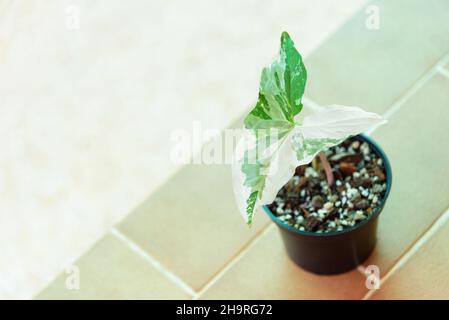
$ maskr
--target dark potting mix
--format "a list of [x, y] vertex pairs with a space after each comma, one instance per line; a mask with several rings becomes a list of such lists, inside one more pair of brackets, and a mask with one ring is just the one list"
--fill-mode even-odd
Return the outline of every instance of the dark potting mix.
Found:
[[339, 145], [325, 151], [326, 155], [334, 176], [334, 183], [329, 187], [323, 166], [317, 157], [311, 164], [298, 167], [294, 176], [279, 192], [275, 200], [268, 208], [281, 220], [291, 227], [304, 231], [323, 233], [341, 231], [354, 226], [362, 221], [367, 219], [383, 198], [387, 189], [385, 168], [382, 159], [372, 151], [368, 143], [354, 138], [349, 138]]

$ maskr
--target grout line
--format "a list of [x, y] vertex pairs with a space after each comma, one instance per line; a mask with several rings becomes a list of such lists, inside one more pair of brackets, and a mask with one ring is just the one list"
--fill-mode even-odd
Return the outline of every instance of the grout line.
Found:
[[173, 282], [181, 288], [187, 293], [194, 297], [198, 294], [194, 290], [179, 277], [165, 267], [158, 261], [153, 257], [145, 251], [133, 241], [126, 236], [116, 228], [112, 227], [110, 231], [115, 237], [122, 241], [135, 253], [141, 257], [147, 262], [149, 263]]
[[437, 67], [438, 72], [440, 73], [449, 79], [449, 70], [448, 70], [444, 67], [440, 65], [440, 66]]
[[446, 55], [439, 60], [437, 64], [441, 66], [445, 66], [449, 61], [449, 53], [446, 54]]
[[[449, 219], [449, 208], [441, 215], [424, 233], [411, 247], [410, 249], [405, 252], [402, 256], [388, 271], [384, 277], [382, 277], [380, 284], [381, 285], [389, 279], [394, 273], [405, 265], [423, 246], [430, 238], [434, 236], [437, 232]], [[376, 290], [369, 290], [362, 300], [368, 300], [373, 295]]]
[[[449, 60], [449, 54], [447, 54], [436, 63], [420, 78], [403, 94], [384, 112], [383, 117], [387, 119], [391, 118], [402, 106], [412, 96], [428, 82], [435, 74], [440, 73], [449, 78], [449, 70], [443, 67]], [[302, 99], [307, 106], [312, 110], [316, 111], [322, 108], [324, 108], [309, 98], [304, 96]], [[371, 135], [380, 125], [374, 127], [370, 130], [365, 133]]]
[[[430, 69], [420, 78], [395, 102], [384, 112], [383, 117], [386, 119], [390, 119], [413, 95], [417, 92], [437, 73], [437, 69], [436, 65]], [[373, 128], [366, 133], [370, 136], [380, 125], [373, 127]]]
[[[388, 120], [401, 108], [404, 103], [408, 101], [411, 96], [412, 96], [430, 80], [437, 72], [437, 68], [438, 63], [433, 67], [420, 78], [401, 96], [384, 112], [383, 117]], [[303, 97], [304, 104], [312, 110], [316, 111], [322, 108], [324, 108], [309, 98]], [[370, 129], [364, 134], [371, 135], [375, 131], [382, 125], [377, 125]]]
[[241, 257], [242, 257], [268, 232], [276, 226], [269, 222], [267, 226], [256, 236], [227, 264], [209, 281], [205, 284], [203, 288], [201, 288], [197, 295], [192, 298], [196, 301], [199, 298], [211, 287], [232, 267], [239, 261]]

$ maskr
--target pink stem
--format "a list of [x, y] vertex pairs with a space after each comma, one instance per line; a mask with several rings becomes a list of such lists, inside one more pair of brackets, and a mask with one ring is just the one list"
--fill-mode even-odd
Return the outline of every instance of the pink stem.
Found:
[[320, 152], [319, 155], [320, 160], [323, 166], [324, 170], [325, 171], [328, 185], [330, 187], [333, 185], [334, 181], [334, 176], [332, 170], [332, 169], [328, 160], [327, 157], [324, 152]]

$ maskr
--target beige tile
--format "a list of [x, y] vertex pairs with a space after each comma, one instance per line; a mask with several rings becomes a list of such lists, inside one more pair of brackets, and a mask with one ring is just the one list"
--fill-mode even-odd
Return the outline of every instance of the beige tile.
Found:
[[74, 264], [79, 267], [80, 283], [80, 290], [69, 290], [66, 286], [67, 277], [74, 275], [73, 271], [62, 274], [43, 291], [38, 295], [36, 299], [185, 299], [190, 297], [169, 279], [140, 256], [130, 250], [124, 242], [112, 235], [107, 235]]
[[447, 126], [449, 122], [449, 114], [447, 110], [447, 102], [449, 98], [449, 80], [440, 75], [436, 75], [414, 95], [410, 99], [391, 119], [388, 124], [375, 132], [374, 137], [384, 149], [391, 162], [393, 175], [393, 181], [391, 193], [383, 212], [380, 216], [378, 235], [378, 244], [374, 253], [367, 264], [375, 264], [381, 267], [381, 275], [385, 273], [449, 205], [449, 169], [448, 165], [449, 153], [447, 134]]
[[374, 299], [449, 299], [449, 224], [447, 221], [444, 226], [434, 234], [404, 266], [393, 274], [371, 298]]
[[[449, 2], [445, 0], [432, 0], [428, 1], [414, 0], [406, 0], [390, 1], [384, 0], [370, 2], [371, 7], [365, 6], [358, 13], [306, 60], [306, 66], [308, 70], [308, 83], [306, 89], [306, 95], [320, 104], [335, 104], [358, 105], [367, 109], [383, 112], [422, 75], [445, 54], [449, 51], [449, 43], [446, 38], [449, 33], [449, 26], [447, 15], [449, 8]], [[370, 20], [372, 10], [379, 9], [379, 30], [374, 30], [366, 27]], [[423, 17], [432, 17], [424, 20]]]
[[120, 230], [145, 250], [158, 259], [168, 268], [198, 290], [248, 243], [261, 229], [269, 220], [262, 212], [255, 217], [255, 223], [250, 230], [240, 215], [236, 206], [232, 189], [231, 172], [229, 165], [197, 165], [191, 164], [184, 167], [161, 188], [156, 192], [119, 225]]
[[365, 277], [356, 270], [345, 274], [330, 276], [319, 276], [305, 271], [292, 262], [286, 254], [278, 229], [273, 226], [262, 237], [257, 243], [208, 290], [201, 298], [206, 299], [357, 299], [362, 297], [365, 291]]

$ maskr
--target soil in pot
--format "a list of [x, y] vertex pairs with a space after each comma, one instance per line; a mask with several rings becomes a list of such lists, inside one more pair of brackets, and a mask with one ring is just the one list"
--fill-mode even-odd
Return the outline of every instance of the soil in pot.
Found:
[[323, 165], [318, 158], [308, 165], [298, 167], [293, 178], [280, 190], [275, 200], [268, 208], [281, 220], [292, 227], [300, 230], [319, 233], [337, 232], [350, 228], [367, 219], [383, 198], [387, 190], [385, 168], [381, 158], [372, 151], [368, 143], [354, 137], [348, 139], [339, 145], [326, 150], [326, 155], [333, 172], [335, 181], [333, 185], [329, 187]]

